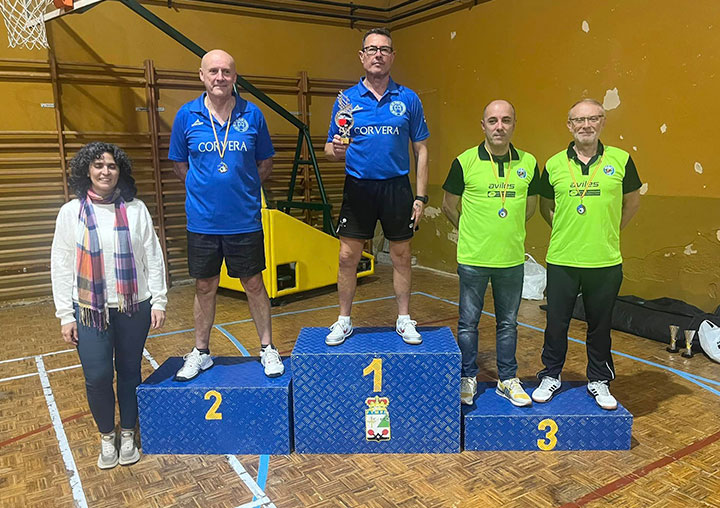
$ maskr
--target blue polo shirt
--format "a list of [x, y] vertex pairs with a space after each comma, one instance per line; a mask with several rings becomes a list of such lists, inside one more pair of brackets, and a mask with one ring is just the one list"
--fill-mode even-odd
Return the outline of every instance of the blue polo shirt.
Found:
[[[208, 110], [204, 103], [205, 92], [200, 97], [183, 105], [175, 117], [170, 140], [169, 159], [178, 162], [186, 162], [190, 165], [185, 184], [186, 190], [187, 231], [204, 234], [233, 234], [254, 232], [262, 229], [261, 216], [261, 184], [256, 162], [271, 158], [275, 153], [263, 114], [257, 106], [236, 95], [236, 104], [231, 114], [227, 145], [223, 159], [227, 167], [227, 172], [218, 171], [221, 161]], [[214, 120], [219, 143], [224, 143], [226, 124], [220, 125]]]
[[[387, 179], [408, 174], [410, 169], [410, 160], [408, 147], [409, 141], [415, 142], [424, 140], [430, 136], [424, 116], [421, 100], [415, 92], [390, 80], [386, 91], [380, 100], [364, 85], [362, 77], [359, 83], [343, 92], [348, 98], [353, 108], [354, 125], [351, 130], [351, 142], [347, 149], [345, 160], [347, 174], [360, 179]], [[334, 120], [339, 107], [336, 100], [333, 108], [327, 142], [331, 142], [334, 135], [340, 134]]]

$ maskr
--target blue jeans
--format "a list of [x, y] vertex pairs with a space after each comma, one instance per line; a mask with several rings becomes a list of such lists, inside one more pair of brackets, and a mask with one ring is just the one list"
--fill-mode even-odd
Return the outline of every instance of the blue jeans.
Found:
[[78, 307], [75, 303], [75, 309], [78, 331], [78, 344], [77, 348], [85, 378], [87, 398], [91, 412], [101, 433], [109, 433], [115, 429], [115, 393], [113, 389], [114, 372], [117, 371], [117, 396], [120, 413], [121, 428], [130, 429], [135, 427], [138, 414], [136, 390], [141, 381], [141, 362], [143, 350], [151, 322], [151, 307], [149, 299], [139, 303], [139, 311], [130, 316], [119, 312], [112, 307], [109, 312], [109, 326], [104, 330], [85, 326], [80, 322]]
[[488, 282], [491, 282], [496, 314], [496, 345], [498, 378], [503, 381], [516, 377], [517, 363], [515, 356], [517, 343], [517, 316], [521, 299], [524, 273], [524, 264], [507, 268], [497, 268], [479, 267], [459, 264], [457, 271], [460, 279], [460, 297], [458, 331], [458, 341], [462, 356], [462, 377], [475, 377], [479, 370], [476, 363], [478, 351], [478, 325], [484, 305], [484, 298]]

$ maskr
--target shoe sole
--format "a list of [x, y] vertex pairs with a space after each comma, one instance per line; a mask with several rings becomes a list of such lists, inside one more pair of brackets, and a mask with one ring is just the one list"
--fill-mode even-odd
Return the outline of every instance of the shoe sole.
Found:
[[338, 346], [344, 343], [347, 338], [351, 336], [354, 331], [354, 328], [351, 328], [344, 336], [339, 342], [329, 342], [326, 336], [325, 344], [329, 346]]
[[131, 465], [136, 463], [140, 460], [141, 456], [140, 452], [136, 450], [137, 454], [137, 457], [133, 456], [130, 460], [126, 461], [119, 459], [118, 463], [122, 466], [126, 466]]
[[104, 470], [111, 469], [115, 467], [119, 464], [119, 459], [112, 464], [110, 465], [103, 465], [98, 459], [97, 467], [100, 469]]
[[545, 403], [549, 402], [553, 399], [555, 395], [559, 390], [559, 387], [558, 389], [553, 391], [548, 399], [544, 400], [540, 400], [536, 399], [531, 395], [532, 402], [533, 401], [537, 403]]
[[475, 397], [473, 396], [468, 403], [468, 399], [465, 399], [461, 397], [461, 405], [464, 405], [469, 406], [474, 404], [474, 399]]
[[174, 376], [173, 380], [175, 381], [184, 382], [189, 381], [196, 378], [197, 377], [202, 373], [212, 368], [215, 364], [213, 363], [208, 367], [204, 369], [200, 369], [198, 373], [194, 376], [189, 378], [182, 378], [175, 376]]
[[400, 336], [406, 344], [413, 345], [419, 345], [423, 342], [421, 338], [417, 339], [406, 339], [399, 330], [396, 329], [396, 333]]
[[266, 377], [273, 378], [281, 377], [284, 373], [284, 369], [282, 372], [270, 374], [265, 373]]
[[615, 410], [616, 410], [618, 406], [616, 405], [611, 407], [609, 406], [604, 406], [599, 403], [598, 402], [594, 395], [591, 391], [587, 390], [587, 394], [592, 397], [595, 401], [596, 403], [601, 409], [610, 411]]
[[501, 391], [496, 388], [496, 394], [506, 399], [511, 402], [514, 406], [519, 407], [524, 407], [531, 406], [532, 404], [532, 400], [527, 401], [529, 402], [523, 403], [518, 403]]

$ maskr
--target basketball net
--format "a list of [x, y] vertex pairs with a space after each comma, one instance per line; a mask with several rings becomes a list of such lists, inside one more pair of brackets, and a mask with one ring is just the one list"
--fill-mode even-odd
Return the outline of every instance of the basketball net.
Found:
[[15, 48], [22, 47], [29, 49], [37, 49], [48, 48], [47, 35], [43, 15], [50, 9], [72, 9], [73, 0], [0, 0], [0, 6], [8, 35], [9, 47]]

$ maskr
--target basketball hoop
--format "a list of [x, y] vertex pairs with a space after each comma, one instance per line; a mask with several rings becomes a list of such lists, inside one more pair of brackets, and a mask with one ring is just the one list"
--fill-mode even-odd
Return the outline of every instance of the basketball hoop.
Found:
[[0, 6], [8, 35], [9, 48], [24, 47], [28, 49], [40, 49], [48, 47], [44, 16], [48, 10], [60, 9], [69, 10], [73, 8], [73, 0], [0, 0]]

